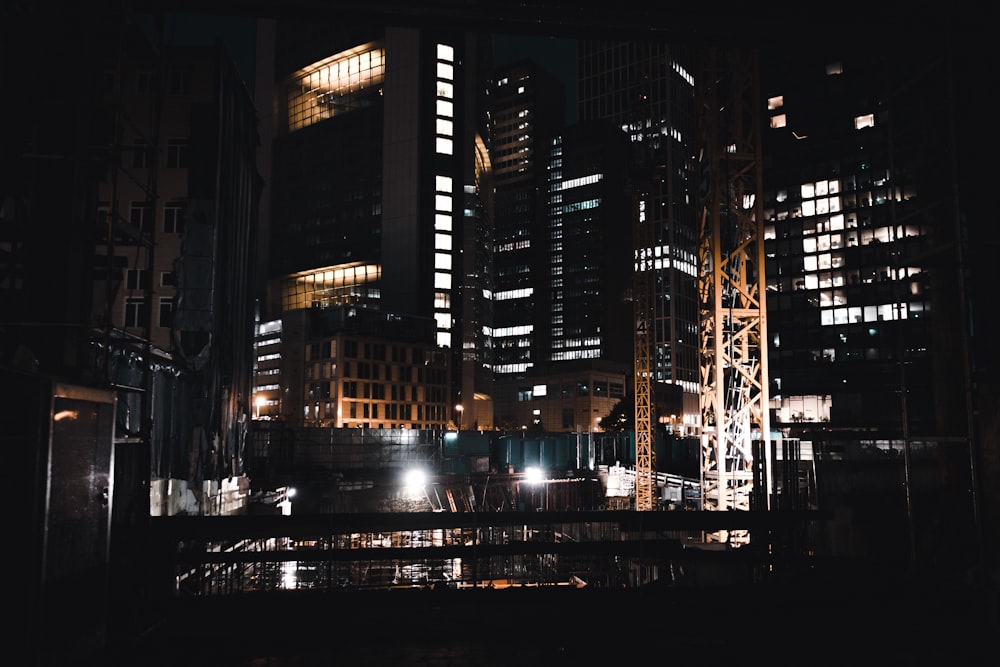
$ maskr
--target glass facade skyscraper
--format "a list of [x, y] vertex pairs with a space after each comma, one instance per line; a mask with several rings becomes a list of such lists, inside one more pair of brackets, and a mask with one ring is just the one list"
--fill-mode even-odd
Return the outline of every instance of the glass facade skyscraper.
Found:
[[650, 202], [645, 213], [652, 227], [652, 246], [648, 251], [655, 261], [652, 283], [653, 332], [651, 370], [655, 382], [676, 385], [682, 389], [678, 428], [696, 429], [699, 418], [699, 387], [697, 275], [698, 216], [697, 207], [697, 143], [693, 49], [689, 44], [671, 45], [661, 41], [609, 41], [586, 39], [579, 42], [578, 73], [578, 115], [581, 121], [605, 119], [617, 125], [631, 140], [633, 149], [633, 180], [650, 183]]

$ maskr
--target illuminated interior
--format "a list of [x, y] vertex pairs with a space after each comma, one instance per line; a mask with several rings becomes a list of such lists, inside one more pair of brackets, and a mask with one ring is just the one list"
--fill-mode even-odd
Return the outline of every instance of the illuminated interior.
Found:
[[354, 109], [370, 106], [371, 98], [380, 96], [385, 73], [385, 51], [381, 44], [369, 43], [332, 56], [300, 70], [291, 76], [288, 82], [288, 131], [298, 130], [320, 121]]
[[378, 281], [381, 275], [381, 267], [377, 264], [356, 263], [358, 264], [341, 265], [293, 274], [283, 279], [281, 285], [282, 311], [289, 311], [303, 308], [322, 307], [344, 304], [362, 304], [377, 301], [379, 297]]

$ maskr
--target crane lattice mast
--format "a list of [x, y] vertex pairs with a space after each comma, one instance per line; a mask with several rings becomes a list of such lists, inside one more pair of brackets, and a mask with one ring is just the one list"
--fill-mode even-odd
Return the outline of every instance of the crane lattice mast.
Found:
[[655, 472], [651, 399], [652, 370], [651, 345], [650, 337], [654, 335], [652, 300], [653, 247], [651, 226], [654, 222], [646, 215], [646, 199], [649, 193], [645, 179], [641, 179], [635, 203], [637, 209], [633, 215], [633, 247], [635, 252], [633, 272], [633, 288], [635, 324], [634, 329], [635, 436], [636, 440], [635, 490], [637, 511], [651, 511], [654, 507]]
[[[701, 147], [701, 180], [699, 191], [702, 207], [699, 243], [699, 302], [701, 410], [701, 476], [702, 508], [708, 510], [750, 510], [754, 496], [755, 465], [766, 465], [758, 460], [767, 448], [755, 447], [758, 438], [769, 438], [764, 252], [763, 247], [761, 159], [757, 52], [751, 51], [730, 51], [712, 48], [705, 50], [697, 84]], [[750, 541], [747, 532], [719, 531], [708, 539], [738, 544]]]

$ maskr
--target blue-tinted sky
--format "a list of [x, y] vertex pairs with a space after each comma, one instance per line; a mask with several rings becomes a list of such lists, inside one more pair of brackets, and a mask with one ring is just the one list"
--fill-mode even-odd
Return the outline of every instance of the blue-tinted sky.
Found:
[[252, 93], [255, 74], [256, 18], [244, 17], [179, 14], [167, 14], [164, 18], [164, 40], [166, 44], [180, 46], [205, 46], [214, 44], [217, 39], [223, 41], [228, 49], [248, 88]]
[[[255, 68], [254, 56], [256, 47], [256, 18], [177, 13], [165, 15], [164, 38], [166, 43], [181, 46], [201, 46], [213, 44], [219, 38], [225, 43], [245, 81], [249, 91], [253, 91]], [[576, 119], [576, 41], [571, 39], [549, 37], [499, 34], [495, 36], [495, 61], [497, 65], [505, 65], [523, 58], [534, 60], [565, 83], [567, 96], [567, 123], [574, 123]]]
[[566, 87], [567, 99], [567, 123], [571, 124], [576, 122], [576, 40], [539, 36], [505, 35], [497, 34], [494, 39], [494, 56], [496, 65], [501, 66], [525, 58], [536, 61], [562, 81]]

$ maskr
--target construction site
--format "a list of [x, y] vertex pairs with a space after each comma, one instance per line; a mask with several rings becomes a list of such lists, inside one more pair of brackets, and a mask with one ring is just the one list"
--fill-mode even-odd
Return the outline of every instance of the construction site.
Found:
[[[17, 490], [33, 507], [21, 526], [32, 538], [27, 612], [20, 628], [37, 667], [145, 666], [282, 667], [341, 664], [502, 665], [617, 664], [639, 660], [716, 662], [749, 659], [785, 664], [888, 660], [898, 664], [980, 663], [1000, 626], [1000, 586], [988, 549], [971, 415], [953, 434], [880, 438], [875, 432], [808, 440], [774, 423], [768, 353], [767, 284], [758, 61], [741, 40], [735, 18], [699, 47], [695, 92], [699, 117], [697, 277], [698, 403], [695, 428], [676, 432], [657, 402], [654, 277], [660, 262], [647, 213], [666, 167], [651, 157], [635, 169], [632, 216], [630, 429], [565, 433], [463, 429], [311, 428], [251, 417], [253, 313], [238, 277], [248, 271], [255, 241], [234, 221], [250, 215], [249, 110], [224, 63], [215, 70], [222, 102], [201, 118], [220, 150], [198, 174], [201, 197], [184, 238], [205, 241], [210, 258], [189, 250], [182, 268], [172, 341], [154, 344], [148, 323], [126, 333], [108, 324], [119, 298], [116, 253], [143, 255], [152, 271], [159, 242], [127, 226], [128, 213], [111, 206], [95, 260], [79, 271], [97, 276], [91, 310], [108, 315], [74, 327], [24, 317], [23, 340], [39, 339], [27, 356], [60, 358], [60, 373], [43, 377], [15, 355], [2, 368], [5, 437], [30, 478]], [[159, 199], [155, 172], [146, 183], [132, 184], [119, 128], [133, 120], [119, 107], [101, 197], [117, 202], [120, 189], [137, 187], [147, 202]], [[496, 24], [494, 3], [434, 3], [434, 19], [460, 25]], [[509, 30], [529, 30], [533, 22], [571, 31], [563, 7], [524, 7]], [[352, 19], [381, 20], [398, 8], [330, 3]], [[621, 36], [640, 30], [647, 15], [640, 12], [615, 26]], [[266, 2], [240, 11], [268, 17], [277, 11]], [[315, 3], [294, 2], [285, 7], [316, 11]]]

